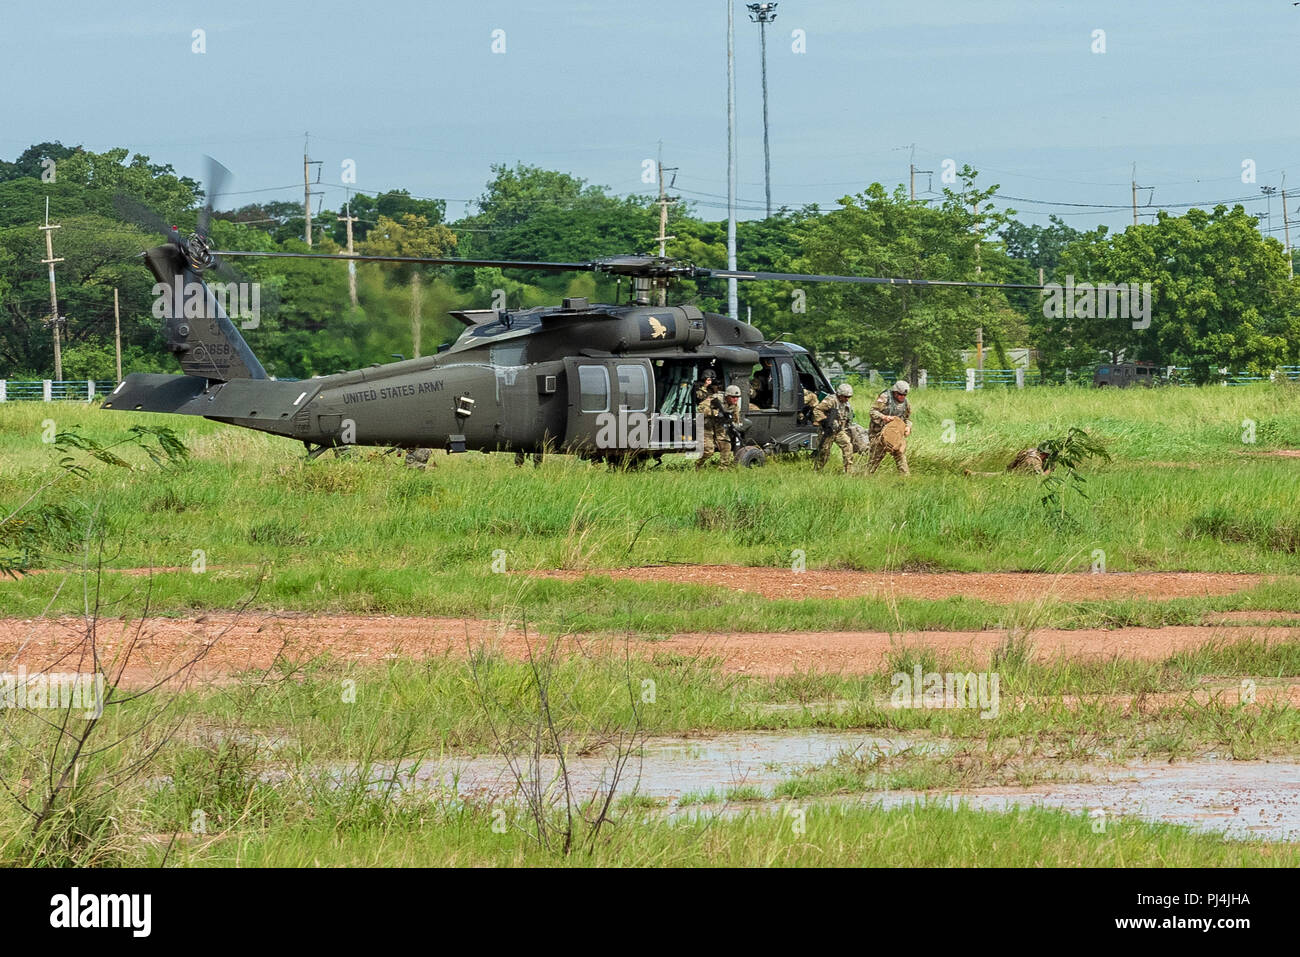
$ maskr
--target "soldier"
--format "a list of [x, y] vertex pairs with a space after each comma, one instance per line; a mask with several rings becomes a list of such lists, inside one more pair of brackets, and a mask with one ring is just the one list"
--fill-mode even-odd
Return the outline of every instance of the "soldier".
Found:
[[717, 373], [713, 368], [706, 368], [703, 373], [701, 379], [694, 390], [694, 397], [697, 405], [705, 400], [716, 391], [718, 386]]
[[1037, 446], [1019, 451], [1005, 470], [1009, 472], [1014, 472], [1018, 471], [1046, 475], [1052, 470], [1046, 458]]
[[423, 469], [430, 464], [436, 467], [436, 462], [430, 463], [430, 458], [432, 449], [426, 448], [413, 448], [407, 450], [405, 458], [405, 464], [412, 468]]
[[803, 404], [799, 412], [797, 419], [798, 424], [802, 425], [809, 424], [813, 421], [816, 407], [819, 401], [817, 394], [811, 390], [804, 388], [802, 399]]
[[715, 451], [719, 453], [721, 469], [731, 468], [733, 463], [732, 443], [726, 427], [728, 422], [738, 425], [740, 421], [740, 388], [736, 385], [729, 385], [722, 396], [712, 394], [697, 406], [697, 412], [702, 418], [700, 441], [700, 457], [696, 464], [696, 469], [702, 468], [711, 458]]
[[1018, 451], [1004, 472], [976, 472], [969, 469], [962, 470], [966, 476], [998, 476], [1008, 473], [1024, 473], [1040, 475], [1050, 474], [1051, 470], [1049, 459], [1037, 446]]
[[[911, 408], [907, 397], [910, 387], [907, 381], [899, 380], [892, 387], [879, 395], [870, 411], [868, 474], [874, 474], [887, 452], [894, 457], [900, 474], [907, 475], [909, 471], [906, 455], [906, 438], [911, 432]], [[905, 423], [903, 443], [896, 449], [888, 449], [883, 441], [881, 433], [886, 424], [899, 418]]]
[[821, 436], [815, 460], [815, 471], [820, 471], [829, 459], [831, 444], [839, 445], [842, 453], [845, 473], [849, 473], [853, 460], [853, 447], [848, 429], [852, 421], [853, 412], [849, 401], [853, 394], [852, 386], [846, 383], [839, 385], [834, 395], [829, 395], [813, 408], [813, 424], [821, 428]]
[[774, 360], [765, 358], [761, 360], [760, 370], [750, 379], [750, 400], [751, 408], [768, 408], [774, 406], [773, 400], [774, 396], [773, 388], [775, 372], [774, 367]]

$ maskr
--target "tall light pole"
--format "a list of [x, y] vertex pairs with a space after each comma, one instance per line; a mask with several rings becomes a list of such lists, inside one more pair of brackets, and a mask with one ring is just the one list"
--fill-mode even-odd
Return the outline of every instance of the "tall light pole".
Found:
[[774, 2], [748, 3], [750, 21], [760, 24], [761, 66], [763, 110], [766, 217], [771, 218], [772, 208], [770, 178], [770, 157], [768, 115], [768, 90], [766, 72], [766, 55], [765, 32], [766, 24], [774, 20], [776, 16], [775, 10], [778, 4]]
[[[737, 268], [736, 245], [736, 196], [737, 180], [736, 165], [734, 39], [734, 0], [728, 0], [727, 67], [728, 95], [728, 218], [727, 247], [728, 269], [734, 272]], [[728, 278], [728, 314], [733, 319], [738, 319], [738, 292], [736, 279]]]

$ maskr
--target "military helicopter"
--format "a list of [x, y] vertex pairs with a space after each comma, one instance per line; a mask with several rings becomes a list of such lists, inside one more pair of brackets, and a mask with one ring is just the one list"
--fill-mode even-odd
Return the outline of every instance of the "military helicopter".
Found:
[[[168, 349], [178, 358], [183, 375], [130, 373], [103, 403], [103, 409], [192, 415], [302, 441], [310, 458], [348, 446], [523, 452], [563, 451], [591, 458], [634, 460], [696, 450], [694, 388], [707, 369], [722, 387], [739, 385], [744, 426], [736, 456], [742, 466], [762, 465], [768, 456], [812, 448], [818, 432], [805, 415], [804, 390], [825, 396], [832, 384], [807, 349], [791, 342], [768, 341], [754, 325], [687, 305], [651, 305], [651, 297], [674, 279], [721, 279], [998, 288], [1040, 288], [1013, 284], [706, 269], [672, 258], [628, 255], [583, 262], [540, 262], [278, 252], [213, 251], [207, 236], [213, 192], [188, 240], [171, 227], [167, 243], [144, 252], [145, 262], [158, 281], [178, 294], [165, 310], [164, 329]], [[631, 301], [617, 306], [568, 297], [558, 306], [513, 311], [484, 309], [451, 312], [465, 327], [456, 340], [431, 355], [300, 381], [273, 381], [202, 278], [227, 258], [271, 257], [601, 273], [630, 279]]]

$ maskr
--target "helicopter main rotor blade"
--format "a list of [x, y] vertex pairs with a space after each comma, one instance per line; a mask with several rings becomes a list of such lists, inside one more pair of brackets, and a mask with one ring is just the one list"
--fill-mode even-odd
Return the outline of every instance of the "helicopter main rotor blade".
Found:
[[213, 251], [219, 257], [246, 257], [319, 259], [364, 262], [380, 262], [484, 268], [521, 269], [556, 272], [573, 271], [595, 272], [651, 278], [722, 279], [818, 282], [904, 286], [1043, 290], [1042, 285], [972, 281], [938, 280], [764, 272], [700, 268], [680, 261], [650, 257], [617, 257], [585, 262], [490, 260], [370, 255], [341, 253], [329, 254], [264, 251], [232, 251]]
[[824, 282], [878, 285], [930, 287], [959, 287], [1043, 290], [1043, 285], [970, 281], [908, 279], [900, 278], [802, 274], [709, 269], [696, 269], [695, 278], [788, 281]]
[[205, 203], [198, 215], [196, 231], [200, 236], [208, 237], [208, 229], [217, 197], [232, 175], [228, 169], [210, 155], [205, 155], [206, 167], [206, 174], [204, 184]]
[[219, 257], [247, 257], [317, 259], [368, 262], [386, 262], [431, 265], [464, 266], [479, 268], [510, 268], [555, 271], [590, 271], [596, 268], [596, 263], [572, 263], [482, 260], [447, 258], [384, 256], [340, 253], [334, 254], [299, 253], [271, 251], [223, 251], [213, 252]]
[[169, 237], [176, 232], [176, 228], [142, 202], [129, 195], [118, 193], [113, 198], [112, 203], [117, 213], [123, 220], [138, 226], [146, 231]]

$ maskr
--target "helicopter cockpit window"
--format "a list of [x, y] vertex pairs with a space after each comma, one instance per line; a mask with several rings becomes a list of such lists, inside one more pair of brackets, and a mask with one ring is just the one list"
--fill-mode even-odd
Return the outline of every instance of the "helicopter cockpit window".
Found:
[[646, 371], [641, 365], [621, 365], [617, 365], [617, 374], [621, 408], [627, 411], [644, 412], [648, 409], [649, 389]]
[[608, 412], [610, 387], [608, 371], [604, 366], [579, 366], [580, 410], [585, 413], [595, 413]]
[[778, 366], [780, 379], [781, 407], [785, 409], [795, 408], [795, 381], [793, 365], [790, 360], [784, 358], [778, 361]]
[[831, 389], [829, 383], [819, 373], [816, 367], [806, 353], [800, 352], [794, 352], [794, 359], [799, 375], [800, 383], [804, 388], [822, 395], [829, 393]]

